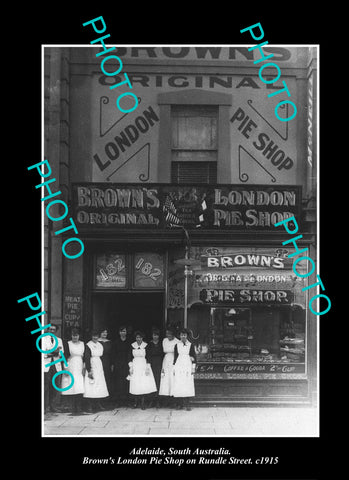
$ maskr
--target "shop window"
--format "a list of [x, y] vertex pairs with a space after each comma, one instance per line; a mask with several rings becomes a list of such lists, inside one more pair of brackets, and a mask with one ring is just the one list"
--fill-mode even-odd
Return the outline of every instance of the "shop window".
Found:
[[[301, 379], [307, 374], [306, 363], [306, 300], [304, 289], [307, 284], [304, 278], [297, 277], [292, 270], [292, 264], [285, 253], [271, 247], [262, 248], [254, 247], [199, 247], [191, 246], [191, 257], [199, 261], [190, 267], [188, 279], [188, 324], [195, 346], [198, 360], [197, 379], [224, 379], [235, 378], [253, 373], [257, 379], [266, 375], [270, 378], [278, 378], [291, 375]], [[175, 262], [177, 256], [169, 257], [169, 279], [167, 302], [169, 312], [167, 317], [173, 321], [183, 320], [184, 298], [184, 280], [183, 267]], [[304, 264], [299, 272], [305, 277], [306, 265]]]
[[203, 362], [212, 362], [235, 363], [241, 362], [254, 363], [305, 363], [305, 312], [302, 308], [297, 312], [291, 307], [282, 308], [262, 307], [256, 308], [216, 307], [207, 310], [207, 314], [202, 316], [202, 322], [195, 322], [195, 314], [190, 316], [190, 327], [197, 337], [197, 345], [198, 361]]
[[172, 106], [171, 111], [171, 130], [172, 134], [171, 143], [171, 179], [172, 183], [216, 183], [217, 177], [218, 142], [217, 138], [218, 107], [212, 106], [199, 106], [187, 105], [185, 106]]

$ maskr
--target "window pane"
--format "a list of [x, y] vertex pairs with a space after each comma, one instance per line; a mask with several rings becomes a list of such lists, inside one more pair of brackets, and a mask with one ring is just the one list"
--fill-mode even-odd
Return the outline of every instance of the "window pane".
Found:
[[173, 119], [173, 125], [172, 148], [185, 148], [202, 149], [217, 148], [217, 122], [216, 118], [202, 117], [178, 117]]
[[141, 253], [135, 254], [134, 261], [134, 288], [162, 288], [164, 285], [164, 264], [163, 255], [158, 254], [149, 252], [147, 253]]
[[123, 255], [112, 253], [106, 254], [98, 254], [95, 258], [96, 264], [95, 273], [95, 287], [112, 288], [126, 288], [126, 276], [125, 255]]
[[172, 109], [172, 148], [195, 149], [217, 149], [217, 108], [199, 107], [181, 107]]

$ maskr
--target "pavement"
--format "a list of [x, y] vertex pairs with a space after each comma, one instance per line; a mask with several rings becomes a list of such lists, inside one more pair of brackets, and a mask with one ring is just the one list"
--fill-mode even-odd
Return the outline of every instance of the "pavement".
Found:
[[214, 406], [210, 407], [193, 407], [191, 411], [170, 409], [171, 408], [149, 408], [145, 410], [122, 407], [90, 414], [50, 413], [44, 415], [42, 436], [128, 436], [178, 436], [182, 437], [191, 436], [250, 436], [315, 437], [319, 436], [318, 421], [318, 409], [311, 407], [261, 407]]

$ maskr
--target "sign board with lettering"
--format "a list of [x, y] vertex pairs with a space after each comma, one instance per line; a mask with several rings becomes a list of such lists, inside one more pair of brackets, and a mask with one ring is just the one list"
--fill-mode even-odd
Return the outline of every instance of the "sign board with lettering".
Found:
[[[281, 306], [296, 304], [305, 307], [305, 292], [301, 290], [306, 286], [306, 280], [296, 275], [292, 269], [292, 258], [287, 258], [288, 253], [294, 252], [294, 248], [262, 248], [248, 247], [244, 248], [230, 247], [195, 247], [191, 247], [191, 256], [197, 260], [197, 265], [190, 266], [190, 274], [188, 278], [188, 306], [199, 303], [211, 306], [230, 306], [235, 305], [246, 306], [277, 305]], [[168, 308], [184, 308], [184, 267], [176, 263], [176, 258], [180, 257], [180, 252], [170, 252], [168, 282]], [[300, 261], [297, 265], [298, 272], [303, 275], [306, 271], [307, 261]]]
[[237, 363], [212, 363], [207, 362], [203, 363], [198, 363], [195, 375], [197, 379], [221, 379], [238, 378], [238, 376], [248, 375], [250, 379], [253, 375], [257, 378], [266, 375], [277, 375], [280, 379], [280, 375], [287, 376], [298, 376], [305, 375], [306, 371], [305, 363], [290, 363], [282, 362], [278, 363], [274, 362], [256, 363], [241, 362]]
[[103, 230], [110, 231], [129, 228], [166, 229], [181, 226], [190, 229], [208, 229], [238, 231], [268, 231], [276, 233], [275, 223], [295, 215], [299, 220], [301, 204], [301, 186], [281, 186], [251, 185], [247, 186], [235, 185], [185, 185], [149, 184], [142, 186], [137, 184], [91, 183], [73, 184], [73, 199], [74, 219], [79, 230]]
[[[122, 46], [118, 45], [114, 53], [122, 59], [124, 64], [129, 65], [134, 64], [136, 60], [143, 60], [152, 62], [161, 60], [165, 60], [169, 64], [191, 62], [195, 61], [202, 64], [209, 62], [216, 64], [220, 62], [230, 62], [231, 64], [244, 63], [245, 65], [259, 59], [261, 55], [257, 49], [251, 50], [246, 46], [195, 46], [170, 46], [166, 47]], [[273, 61], [280, 62], [281, 67], [286, 63], [293, 63], [300, 60], [301, 53], [304, 53], [305, 48], [275, 47], [271, 45], [262, 48], [266, 53], [274, 55]]]
[[81, 315], [82, 303], [82, 299], [81, 295], [71, 294], [65, 294], [63, 298], [63, 321], [65, 329], [69, 329], [73, 327], [81, 327], [82, 322]]
[[242, 305], [245, 304], [254, 304], [283, 305], [290, 304], [293, 300], [293, 293], [288, 290], [280, 290], [271, 289], [267, 290], [249, 289], [237, 289], [233, 290], [227, 289], [204, 289], [200, 291], [200, 299], [204, 303], [218, 305], [225, 304], [223, 305], [236, 304]]

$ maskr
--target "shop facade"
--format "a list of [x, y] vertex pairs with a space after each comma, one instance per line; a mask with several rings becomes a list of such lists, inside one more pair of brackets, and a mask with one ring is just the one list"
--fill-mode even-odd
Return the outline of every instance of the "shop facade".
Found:
[[[298, 262], [297, 269], [304, 277], [295, 276], [289, 255], [294, 249], [281, 243], [287, 239], [285, 232], [275, 228], [274, 223], [295, 215], [303, 238], [297, 244], [308, 247], [310, 256], [316, 259], [316, 124], [316, 49], [306, 47], [270, 48], [282, 67], [283, 77], [275, 84], [261, 84], [252, 52], [242, 47], [124, 47], [117, 49], [139, 101], [137, 110], [124, 114], [116, 108], [112, 85], [121, 81], [121, 76], [102, 74], [95, 48], [46, 49], [47, 85], [54, 85], [54, 77], [60, 78], [58, 99], [47, 89], [47, 102], [57, 102], [58, 134], [52, 124], [53, 109], [48, 109], [46, 149], [50, 156], [85, 248], [83, 255], [75, 259], [60, 258], [59, 243], [49, 223], [45, 225], [46, 249], [46, 297], [52, 321], [61, 325], [62, 337], [68, 337], [72, 326], [79, 326], [86, 337], [93, 328], [105, 328], [115, 337], [118, 326], [126, 324], [130, 335], [139, 328], [149, 337], [153, 326], [164, 332], [168, 324], [177, 330], [184, 325], [189, 328], [197, 352], [196, 403], [215, 404], [231, 403], [256, 404], [315, 404], [317, 388], [317, 318], [309, 311], [307, 286], [315, 276], [306, 277], [307, 262]], [[298, 109], [296, 120], [280, 122], [273, 113], [278, 100], [267, 97], [272, 89], [280, 88], [285, 78]], [[117, 67], [110, 60], [109, 73]], [[279, 114], [289, 116], [286, 106]], [[124, 109], [130, 108], [125, 95]], [[58, 139], [52, 142], [54, 132]]]

